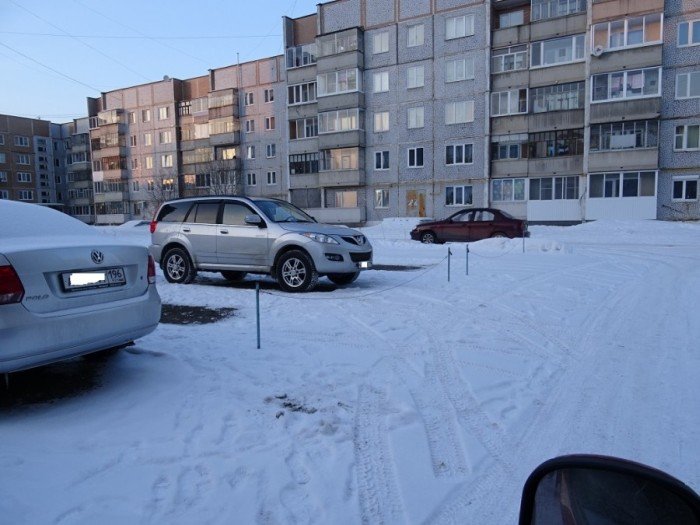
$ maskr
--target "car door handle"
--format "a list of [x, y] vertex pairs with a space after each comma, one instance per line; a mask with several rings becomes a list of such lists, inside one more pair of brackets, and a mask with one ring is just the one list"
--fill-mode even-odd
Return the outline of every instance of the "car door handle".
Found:
[[228, 234], [229, 233], [227, 229], [222, 229], [221, 231], [220, 229], [220, 233], [224, 234]]
[[185, 232], [189, 232], [192, 230], [189, 228], [183, 228], [183, 230], [181, 231]]

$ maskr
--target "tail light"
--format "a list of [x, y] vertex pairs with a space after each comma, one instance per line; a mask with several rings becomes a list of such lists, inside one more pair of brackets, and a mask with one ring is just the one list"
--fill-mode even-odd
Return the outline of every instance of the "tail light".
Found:
[[147, 275], [149, 284], [155, 284], [156, 280], [156, 268], [154, 259], [150, 254], [148, 257], [148, 264]]
[[18, 303], [22, 301], [25, 291], [17, 273], [12, 266], [0, 266], [0, 305]]
[[157, 221], [156, 220], [152, 220], [150, 223], [149, 229], [151, 234], [155, 233], [157, 225]]

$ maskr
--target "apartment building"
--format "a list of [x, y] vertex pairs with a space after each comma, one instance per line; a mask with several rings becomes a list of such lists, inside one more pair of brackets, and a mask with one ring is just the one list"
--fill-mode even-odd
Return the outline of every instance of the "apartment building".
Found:
[[664, 11], [663, 82], [661, 134], [664, 138], [660, 143], [659, 207], [658, 218], [671, 220], [686, 219], [700, 219], [700, 207], [698, 199], [698, 182], [700, 172], [700, 3], [677, 0], [666, 0]]
[[67, 190], [66, 207], [66, 212], [84, 222], [91, 224], [95, 222], [95, 213], [91, 161], [89, 125], [89, 117], [84, 117], [62, 125], [62, 135], [64, 139]]
[[487, 201], [487, 157], [484, 153], [488, 125], [485, 98], [489, 86], [486, 72], [489, 32], [475, 30], [485, 26], [488, 13], [483, 2], [400, 2], [393, 0], [370, 2], [341, 0], [319, 5], [317, 14], [295, 19], [284, 19], [289, 140], [289, 187], [292, 202], [308, 209], [314, 216], [328, 222], [360, 223], [395, 216], [443, 215], [463, 205], [485, 205]]

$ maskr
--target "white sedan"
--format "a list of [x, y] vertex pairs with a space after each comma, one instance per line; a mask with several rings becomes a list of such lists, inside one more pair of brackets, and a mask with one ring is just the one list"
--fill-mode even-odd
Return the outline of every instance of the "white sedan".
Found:
[[155, 285], [155, 264], [145, 247], [107, 235], [63, 213], [38, 205], [0, 200], [0, 374], [20, 370], [76, 356], [122, 347], [156, 329], [160, 318], [161, 304]]

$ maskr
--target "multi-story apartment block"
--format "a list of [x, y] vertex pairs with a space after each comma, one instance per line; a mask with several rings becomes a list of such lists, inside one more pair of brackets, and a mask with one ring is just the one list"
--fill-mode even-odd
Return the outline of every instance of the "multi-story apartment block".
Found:
[[65, 157], [67, 188], [66, 211], [73, 216], [91, 225], [95, 219], [94, 198], [91, 163], [89, 119], [85, 117], [62, 125], [62, 133], [65, 138]]
[[700, 207], [698, 199], [698, 181], [700, 177], [700, 3], [677, 0], [666, 0], [664, 14], [663, 87], [662, 111], [660, 151], [659, 204], [658, 217], [664, 219], [700, 219]]

